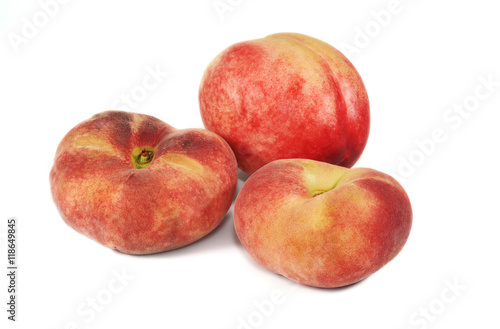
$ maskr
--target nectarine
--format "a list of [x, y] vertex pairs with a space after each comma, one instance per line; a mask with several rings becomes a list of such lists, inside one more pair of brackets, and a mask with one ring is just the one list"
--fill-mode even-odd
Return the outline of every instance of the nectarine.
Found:
[[250, 174], [273, 160], [291, 158], [304, 158], [322, 161], [350, 168], [359, 158], [366, 144], [370, 126], [369, 103], [365, 87], [356, 69], [342, 53], [328, 44], [312, 37], [294, 33], [279, 33], [264, 38], [234, 44], [218, 55], [207, 67], [200, 84], [199, 95], [200, 110], [205, 127], [224, 137], [235, 153], [240, 169]]

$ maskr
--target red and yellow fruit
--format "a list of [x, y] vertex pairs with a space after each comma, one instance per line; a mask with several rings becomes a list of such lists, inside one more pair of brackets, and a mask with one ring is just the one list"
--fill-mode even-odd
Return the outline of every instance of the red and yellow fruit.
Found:
[[74, 127], [63, 139], [58, 147], [50, 177], [51, 189], [54, 201], [66, 223], [79, 232], [110, 248], [129, 254], [151, 254], [181, 247], [200, 239], [211, 231], [219, 224], [230, 207], [235, 193], [237, 181], [237, 165], [235, 157], [227, 143], [215, 133], [200, 129], [178, 130], [151, 116], [126, 112], [110, 111], [98, 114]]
[[208, 66], [202, 79], [199, 91], [200, 112], [206, 128], [222, 136], [229, 144], [235, 153], [240, 169], [250, 174], [273, 160], [291, 158], [304, 158], [322, 161], [350, 168], [360, 156], [367, 142], [370, 122], [368, 97], [363, 83], [357, 71], [345, 56], [329, 44], [308, 36], [292, 33], [279, 33], [264, 38], [234, 44], [217, 56]]
[[377, 271], [394, 258], [402, 249], [409, 235], [412, 223], [412, 212], [409, 199], [401, 185], [391, 177], [376, 170], [361, 168], [351, 169], [310, 160], [295, 159], [273, 161], [250, 176], [239, 193], [235, 203], [234, 218], [235, 229], [240, 241], [257, 263], [274, 272], [303, 284], [320, 287], [338, 287], [348, 285], [363, 279]]

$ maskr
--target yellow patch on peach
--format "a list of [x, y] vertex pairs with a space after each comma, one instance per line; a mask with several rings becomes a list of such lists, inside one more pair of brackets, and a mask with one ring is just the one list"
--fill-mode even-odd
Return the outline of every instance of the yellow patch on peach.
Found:
[[305, 185], [310, 192], [310, 196], [317, 196], [328, 191], [332, 190], [339, 182], [347, 170], [346, 168], [335, 171], [328, 170], [328, 164], [319, 165], [315, 162], [310, 160], [302, 160], [300, 164], [304, 169], [303, 178], [304, 176]]
[[138, 115], [137, 113], [134, 113], [132, 117], [132, 122], [130, 127], [133, 135], [137, 134], [139, 128], [144, 119], [142, 115]]
[[172, 153], [168, 153], [160, 157], [161, 161], [170, 165], [181, 167], [192, 172], [196, 172], [200, 174], [204, 173], [204, 168], [199, 162], [194, 159], [184, 155]]
[[116, 153], [116, 147], [102, 138], [95, 135], [91, 133], [87, 133], [89, 134], [80, 135], [75, 138], [72, 143], [73, 147], [78, 148], [85, 148], [98, 151], [103, 152], [110, 154]]

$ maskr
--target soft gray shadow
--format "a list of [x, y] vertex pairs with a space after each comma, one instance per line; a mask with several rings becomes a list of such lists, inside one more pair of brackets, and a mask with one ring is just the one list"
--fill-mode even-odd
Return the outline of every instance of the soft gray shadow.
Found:
[[357, 286], [362, 284], [363, 282], [369, 278], [370, 277], [368, 277], [361, 280], [351, 284], [345, 286], [334, 288], [330, 288], [318, 287], [302, 285], [300, 286], [306, 289], [310, 289], [318, 291], [324, 291], [327, 293], [336, 293], [351, 289]]
[[248, 174], [244, 172], [239, 169], [238, 170], [238, 176], [239, 180], [240, 180], [244, 182], [251, 176], [249, 175]]
[[234, 243], [235, 244], [242, 248], [243, 248], [243, 247], [238, 237], [234, 228], [234, 221], [233, 224], [233, 230], [231, 235], [232, 237], [232, 239]]

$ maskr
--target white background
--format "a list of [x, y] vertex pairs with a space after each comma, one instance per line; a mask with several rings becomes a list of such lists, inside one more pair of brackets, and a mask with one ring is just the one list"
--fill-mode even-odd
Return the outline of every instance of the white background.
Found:
[[[72, 0], [60, 5], [58, 11], [45, 22], [39, 1], [2, 0], [0, 6], [1, 214], [1, 264], [6, 264], [6, 219], [15, 215], [19, 221], [18, 323], [6, 321], [7, 280], [3, 274], [0, 289], [2, 328], [321, 328], [498, 328], [499, 287], [499, 154], [500, 56], [498, 6], [491, 0], [459, 1], [401, 0], [382, 26], [373, 15], [392, 6], [390, 0], [338, 1], [307, 1], [221, 0], [233, 10], [219, 15], [213, 6], [213, 0], [187, 1]], [[343, 50], [361, 74], [370, 97], [372, 124], [368, 145], [357, 166], [371, 167], [397, 176], [411, 197], [415, 220], [408, 243], [395, 260], [361, 283], [343, 289], [321, 289], [299, 286], [256, 265], [239, 243], [233, 231], [232, 208], [219, 228], [199, 242], [178, 250], [150, 256], [130, 256], [114, 252], [73, 231], [62, 221], [51, 199], [48, 176], [59, 140], [75, 125], [98, 112], [111, 109], [118, 99], [141, 85], [149, 67], [169, 74], [130, 111], [151, 114], [178, 128], [202, 127], [197, 98], [199, 81], [208, 62], [230, 44], [279, 32], [298, 32], [317, 37]], [[480, 79], [490, 79], [497, 84], [487, 96]], [[129, 278], [125, 285], [115, 282], [113, 271], [126, 273]], [[450, 111], [466, 102], [468, 107], [463, 118]], [[43, 27], [26, 35], [26, 21], [34, 22]], [[429, 142], [436, 129], [446, 136], [432, 146]], [[428, 154], [420, 152], [417, 142], [427, 140]], [[271, 308], [268, 301], [273, 293], [283, 295]], [[89, 303], [95, 297], [100, 311], [93, 311]], [[24, 43], [14, 46], [11, 40], [25, 37]], [[474, 93], [478, 87], [483, 99], [478, 101]], [[358, 49], [345, 52], [347, 43]], [[255, 303], [267, 305], [263, 313]], [[109, 284], [121, 291], [110, 293]], [[458, 284], [456, 291], [447, 288]]]

